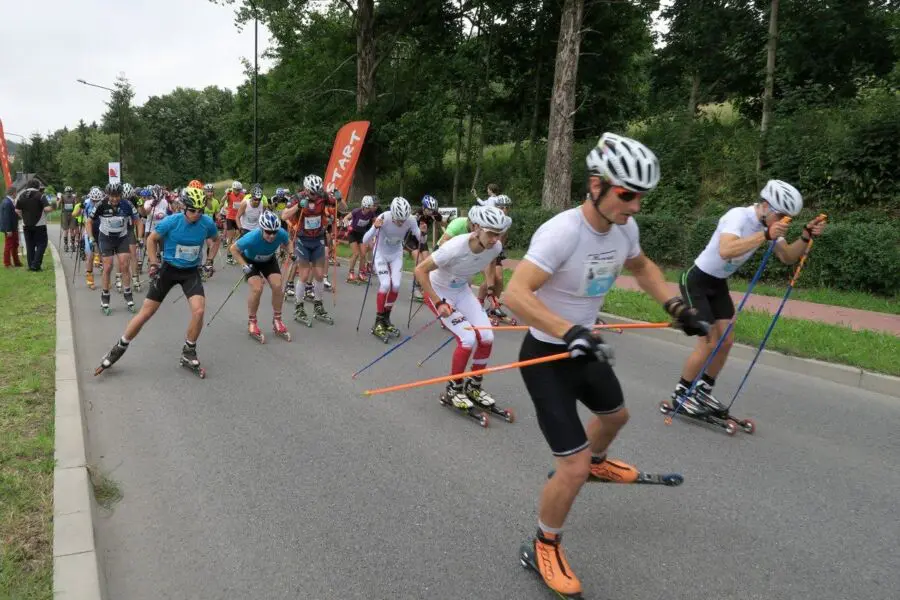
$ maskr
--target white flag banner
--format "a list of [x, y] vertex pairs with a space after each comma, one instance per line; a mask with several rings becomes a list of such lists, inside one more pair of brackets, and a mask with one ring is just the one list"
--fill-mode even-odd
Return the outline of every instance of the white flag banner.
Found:
[[108, 169], [109, 183], [113, 184], [116, 183], [120, 183], [120, 162], [110, 162]]

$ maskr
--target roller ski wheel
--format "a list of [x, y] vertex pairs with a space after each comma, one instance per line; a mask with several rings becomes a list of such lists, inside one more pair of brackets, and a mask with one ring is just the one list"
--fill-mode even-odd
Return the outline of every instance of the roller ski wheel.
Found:
[[256, 321], [252, 320], [248, 325], [248, 335], [255, 340], [261, 344], [265, 344], [266, 340], [264, 334], [260, 330]]
[[313, 327], [312, 326], [312, 319], [305, 311], [302, 301], [297, 304], [297, 309], [294, 314], [294, 320], [299, 323], [301, 323], [309, 328]]
[[508, 423], [512, 423], [515, 422], [515, 414], [512, 409], [506, 408], [502, 408], [492, 405], [488, 407], [479, 405], [483, 410], [487, 410], [503, 419]]
[[128, 346], [124, 346], [118, 341], [103, 358], [100, 365], [95, 369], [94, 376], [99, 376], [104, 370], [108, 369], [120, 359], [127, 350]]
[[276, 336], [280, 337], [286, 341], [291, 342], [292, 338], [290, 333], [280, 318], [275, 318], [277, 319], [273, 319], [273, 331]]
[[106, 316], [110, 316], [112, 313], [112, 309], [108, 306], [101, 306], [102, 313]]
[[180, 362], [181, 366], [187, 369], [192, 372], [196, 375], [201, 379], [205, 379], [206, 375], [206, 372], [204, 368], [198, 365], [193, 364], [192, 362], [182, 358]]
[[379, 324], [373, 327], [369, 332], [385, 344], [389, 342], [391, 338], [388, 332]]
[[[718, 414], [711, 412], [705, 412], [697, 414], [689, 413], [682, 409], [676, 411], [673, 403], [668, 400], [660, 401], [659, 408], [661, 413], [665, 415], [669, 419], [674, 416], [716, 426], [724, 430], [727, 435], [732, 436], [740, 429], [744, 428], [740, 423], [726, 414]], [[755, 423], [752, 424], [749, 431], [744, 430], [751, 434], [755, 429]], [[667, 420], [667, 424], [671, 421]]]
[[[499, 407], [490, 395], [486, 393], [479, 387], [467, 387], [465, 393], [469, 399], [480, 409], [498, 416], [503, 419], [508, 423], [513, 423], [515, 420], [515, 414], [511, 409]], [[487, 398], [489, 402], [482, 401], [482, 395]]]
[[131, 314], [135, 314], [137, 311], [135, 304], [133, 302], [126, 304], [127, 311], [128, 310]]
[[316, 301], [314, 304], [314, 310], [313, 317], [317, 320], [325, 323], [329, 325], [334, 325], [334, 320], [327, 312], [324, 308], [322, 301]]
[[562, 594], [547, 585], [539, 571], [536, 563], [534, 545], [533, 540], [522, 544], [519, 551], [519, 560], [522, 567], [535, 573], [543, 584], [559, 598], [563, 600], [584, 600], [584, 596], [580, 593], [573, 595]]
[[752, 435], [756, 429], [756, 425], [754, 419], [745, 419], [741, 420], [735, 420], [738, 424], [745, 433]]
[[478, 410], [474, 406], [466, 409], [458, 408], [447, 397], [445, 393], [441, 395], [439, 400], [441, 405], [445, 406], [458, 413], [463, 414], [477, 421], [482, 428], [487, 428], [489, 425], [489, 419], [487, 414]]

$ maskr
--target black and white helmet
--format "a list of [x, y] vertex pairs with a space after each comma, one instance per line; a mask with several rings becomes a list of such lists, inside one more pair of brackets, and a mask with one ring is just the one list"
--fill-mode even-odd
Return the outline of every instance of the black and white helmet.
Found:
[[760, 194], [761, 199], [767, 202], [772, 209], [779, 213], [795, 217], [800, 213], [803, 207], [803, 201], [802, 196], [798, 190], [790, 184], [779, 180], [769, 180], [763, 189]]
[[98, 186], [95, 186], [90, 189], [88, 196], [91, 201], [96, 203], [102, 201], [103, 197], [103, 193]]
[[391, 218], [395, 221], [406, 221], [409, 217], [411, 213], [411, 208], [409, 203], [404, 197], [395, 197], [392, 201], [390, 206]]
[[254, 200], [258, 200], [262, 199], [263, 195], [263, 189], [260, 183], [255, 183], [251, 185], [251, 194]]
[[235, 180], [232, 182], [231, 189], [234, 191], [241, 191], [243, 188], [242, 182]]
[[322, 178], [316, 175], [310, 174], [305, 177], [303, 183], [304, 188], [308, 193], [320, 194], [324, 193], [324, 187]]
[[470, 209], [469, 216], [470, 222], [483, 228], [498, 233], [504, 233], [510, 226], [512, 222], [511, 218], [502, 212], [499, 208], [490, 206], [484, 206], [473, 212]]
[[505, 194], [500, 194], [494, 198], [495, 206], [503, 208], [508, 208], [512, 203], [511, 199]]
[[129, 199], [135, 196], [135, 192], [133, 186], [129, 183], [125, 183], [122, 187], [122, 195], [125, 199]]
[[212, 183], [208, 183], [204, 185], [204, 191], [207, 192], [214, 192], [214, 186]]
[[602, 135], [595, 148], [591, 150], [586, 159], [587, 170], [589, 175], [602, 177], [614, 185], [639, 193], [649, 192], [657, 186], [660, 178], [660, 168], [658, 158], [649, 148], [635, 140], [607, 132]]
[[70, 186], [65, 186], [64, 191], [65, 194], [70, 195], [73, 193], [73, 188]]
[[108, 183], [105, 189], [105, 193], [110, 196], [117, 196], [121, 197], [123, 193], [123, 187], [121, 183]]
[[362, 199], [361, 204], [362, 208], [367, 209], [374, 207], [375, 202], [373, 196], [369, 195], [365, 195]]

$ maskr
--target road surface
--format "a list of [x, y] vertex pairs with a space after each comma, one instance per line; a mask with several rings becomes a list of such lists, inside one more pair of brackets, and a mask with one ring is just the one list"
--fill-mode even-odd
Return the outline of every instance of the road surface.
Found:
[[[129, 319], [120, 295], [112, 293], [113, 316], [101, 314], [98, 291], [88, 291], [80, 274], [71, 288], [80, 383], [88, 411], [90, 456], [121, 485], [125, 498], [97, 522], [110, 599], [505, 598], [518, 600], [552, 598], [534, 574], [520, 568], [516, 550], [536, 528], [536, 499], [552, 461], [517, 371], [486, 377], [486, 389], [518, 413], [514, 425], [494, 418], [487, 430], [437, 404], [441, 385], [374, 397], [361, 396], [363, 390], [447, 373], [452, 345], [418, 370], [415, 363], [448, 337], [435, 326], [353, 381], [349, 374], [388, 348], [368, 333], [375, 313], [372, 292], [359, 335], [354, 331], [364, 288], [340, 284], [333, 328], [317, 322], [311, 330], [286, 318], [295, 342], [271, 338], [262, 347], [246, 335], [245, 286], [239, 290], [200, 339], [198, 349], [209, 376], [203, 381], [178, 365], [188, 310], [175, 289], [120, 362], [97, 379], [91, 373]], [[735, 436], [683, 421], [666, 427], [656, 405], [676, 383], [686, 348], [638, 335], [607, 336], [616, 345], [618, 371], [632, 417], [610, 453], [652, 472], [681, 471], [687, 480], [681, 488], [595, 484], [585, 486], [565, 527], [565, 544], [571, 564], [583, 581], [586, 599], [882, 599], [895, 597], [900, 584], [897, 556], [900, 467], [900, 403], [896, 399], [758, 365], [735, 410], [758, 421], [757, 434]], [[208, 320], [239, 276], [237, 267], [225, 267], [207, 284]], [[515, 361], [522, 333], [499, 333], [491, 365]], [[734, 359], [720, 379], [719, 393], [728, 400], [748, 363]], [[409, 277], [393, 317], [405, 332]], [[258, 316], [267, 334], [271, 311], [267, 292]], [[64, 257], [70, 283], [73, 262]], [[412, 326], [426, 322], [423, 310]]]

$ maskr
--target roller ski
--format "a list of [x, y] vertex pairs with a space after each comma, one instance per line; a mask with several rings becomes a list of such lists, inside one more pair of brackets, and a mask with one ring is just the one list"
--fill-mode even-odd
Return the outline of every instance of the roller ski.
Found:
[[285, 299], [286, 299], [292, 302], [296, 302], [296, 295], [295, 284], [292, 280], [286, 283], [285, 290]]
[[316, 300], [313, 305], [314, 307], [314, 311], [313, 315], [316, 320], [326, 323], [330, 325], [334, 325], [334, 320], [327, 312], [324, 308], [323, 302], [320, 300]]
[[516, 319], [511, 317], [503, 310], [499, 301], [493, 296], [489, 296], [489, 306], [487, 313], [492, 326], [496, 327], [502, 325], [507, 325], [514, 326], [519, 324]]
[[[681, 485], [684, 481], [683, 475], [676, 473], [646, 473], [629, 464], [613, 459], [607, 458], [603, 459], [592, 459], [591, 467], [588, 482], [628, 484], [661, 485], [673, 487]], [[551, 470], [548, 474], [548, 479], [554, 475], [555, 470]]]
[[292, 338], [290, 333], [282, 321], [280, 312], [276, 314], [273, 318], [273, 331], [276, 336], [283, 338], [286, 342], [291, 342]]
[[265, 344], [265, 337], [259, 329], [256, 317], [250, 317], [248, 323], [248, 333], [250, 337], [254, 339], [261, 344]]
[[94, 278], [92, 272], [85, 272], [85, 283], [87, 287], [91, 290], [95, 290], [96, 288]]
[[182, 354], [180, 358], [180, 365], [185, 368], [186, 368], [202, 379], [206, 377], [206, 372], [204, 368], [200, 366], [200, 362], [197, 357], [196, 346], [185, 343], [183, 347]]
[[100, 365], [95, 370], [94, 375], [99, 376], [104, 371], [109, 368], [119, 360], [124, 354], [128, 348], [128, 344], [124, 344], [121, 339], [109, 350], [109, 351], [103, 358]]
[[136, 312], [136, 308], [133, 296], [133, 293], [130, 288], [126, 288], [123, 293], [124, 299], [126, 303], [126, 307], [129, 312], [133, 314]]
[[313, 302], [315, 301], [314, 289], [312, 283], [306, 283], [304, 286], [304, 294], [303, 299], [304, 301]]
[[346, 283], [356, 285], [363, 283], [362, 276], [357, 277], [355, 273], [351, 270], [350, 270], [346, 279]]
[[[579, 600], [583, 599], [581, 583], [572, 571], [566, 560], [559, 535], [555, 536], [538, 531], [537, 536], [522, 544], [519, 553], [519, 559], [522, 567], [533, 571], [538, 574], [544, 584], [558, 597], [564, 600]], [[538, 566], [537, 556], [541, 557], [540, 562], [548, 572], [546, 576]], [[548, 578], [552, 580], [552, 584], [547, 581]]]
[[384, 314], [383, 321], [387, 332], [390, 337], [395, 338], [399, 338], [401, 334], [400, 330], [395, 326], [394, 326], [390, 320], [390, 310], [386, 310]]
[[445, 391], [440, 395], [439, 400], [441, 405], [455, 409], [459, 412], [464, 414], [475, 420], [484, 428], [488, 427], [489, 421], [487, 414], [476, 409], [474, 404], [467, 394], [463, 389], [463, 385], [453, 382], [449, 382]]
[[514, 413], [511, 409], [498, 407], [492, 396], [483, 390], [481, 386], [482, 380], [482, 376], [474, 376], [466, 379], [464, 388], [466, 396], [474, 403], [482, 409], [498, 416], [509, 423], [513, 423], [515, 419]]
[[121, 274], [117, 272], [115, 275], [115, 288], [117, 293], [121, 294], [123, 291], [123, 287], [122, 283]]
[[111, 316], [110, 299], [111, 296], [109, 291], [103, 290], [101, 293], [101, 309], [105, 316]]
[[379, 313], [376, 318], [376, 322], [370, 332], [377, 338], [381, 340], [385, 345], [389, 342], [391, 338], [390, 334], [384, 322], [384, 317], [382, 313]]
[[704, 382], [700, 382], [696, 387], [693, 396], [687, 396], [688, 388], [679, 383], [669, 399], [661, 401], [659, 406], [660, 412], [668, 417], [677, 416], [716, 426], [724, 430], [727, 435], [733, 435], [740, 429], [749, 434], [755, 432], [755, 422], [751, 419], [737, 419], [731, 416], [727, 408], [720, 403], [712, 396], [710, 387]]
[[312, 318], [306, 313], [304, 303], [302, 300], [297, 302], [294, 314], [294, 320], [299, 323], [301, 323], [308, 327], [312, 328]]

